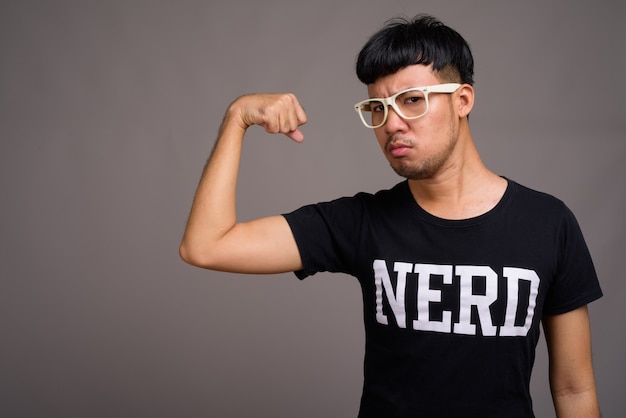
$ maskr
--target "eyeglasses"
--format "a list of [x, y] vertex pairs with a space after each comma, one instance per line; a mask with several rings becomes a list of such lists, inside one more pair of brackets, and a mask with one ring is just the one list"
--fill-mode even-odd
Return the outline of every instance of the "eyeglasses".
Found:
[[428, 97], [429, 93], [453, 93], [462, 85], [458, 83], [447, 83], [437, 85], [411, 88], [398, 92], [391, 96], [386, 98], [371, 98], [360, 102], [355, 105], [355, 109], [366, 127], [374, 129], [383, 126], [387, 119], [390, 105], [398, 115], [404, 119], [416, 119], [425, 115], [429, 109], [429, 104]]

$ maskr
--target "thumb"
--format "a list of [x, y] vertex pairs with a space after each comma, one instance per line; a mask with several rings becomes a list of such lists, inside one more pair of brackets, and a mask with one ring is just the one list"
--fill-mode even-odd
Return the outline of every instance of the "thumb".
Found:
[[287, 136], [294, 141], [299, 143], [303, 141], [304, 140], [304, 136], [300, 129], [297, 129], [286, 133]]

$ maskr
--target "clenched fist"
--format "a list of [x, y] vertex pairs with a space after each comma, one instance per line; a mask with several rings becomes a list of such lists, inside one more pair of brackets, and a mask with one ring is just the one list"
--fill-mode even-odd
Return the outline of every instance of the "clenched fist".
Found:
[[299, 127], [307, 122], [307, 118], [305, 113], [297, 98], [292, 94], [252, 94], [239, 97], [230, 106], [227, 115], [236, 119], [234, 119], [244, 130], [253, 125], [261, 126], [269, 133], [281, 133], [286, 135], [293, 140], [297, 142], [302, 142], [304, 137]]

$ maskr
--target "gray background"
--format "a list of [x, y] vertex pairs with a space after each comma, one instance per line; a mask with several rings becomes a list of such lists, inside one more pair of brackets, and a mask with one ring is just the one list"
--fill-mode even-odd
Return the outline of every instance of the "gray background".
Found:
[[[353, 74], [354, 58], [365, 40], [391, 16], [432, 13], [464, 34], [475, 54], [477, 102], [470, 123], [482, 157], [493, 170], [531, 187], [557, 195], [575, 211], [593, 255], [606, 297], [591, 306], [595, 365], [602, 408], [607, 418], [622, 415], [625, 378], [624, 286], [626, 149], [624, 108], [626, 63], [625, 3], [617, 1], [294, 1], [1, 1], [0, 12], [0, 415], [4, 417], [355, 417], [361, 390], [363, 343], [360, 291], [356, 280], [346, 276], [320, 274], [301, 283], [290, 274], [259, 277], [216, 273], [193, 268], [178, 260], [177, 249], [195, 187], [227, 103], [246, 92], [287, 91], [297, 94], [310, 116], [303, 145], [251, 128], [244, 152], [239, 191], [240, 219], [290, 211], [306, 203], [388, 187], [399, 181], [381, 155], [372, 133], [362, 127], [351, 105], [367, 95]], [[545, 345], [541, 341], [532, 385], [538, 418], [553, 416], [547, 381]]]

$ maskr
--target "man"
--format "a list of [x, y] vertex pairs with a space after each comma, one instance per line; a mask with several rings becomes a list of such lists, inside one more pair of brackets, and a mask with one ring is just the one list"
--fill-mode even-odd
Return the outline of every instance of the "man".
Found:
[[599, 410], [592, 366], [589, 322], [586, 304], [602, 296], [593, 265], [575, 218], [561, 201], [494, 174], [483, 165], [472, 139], [467, 119], [474, 102], [472, 53], [464, 39], [455, 31], [432, 17], [421, 15], [410, 21], [396, 19], [371, 37], [358, 56], [357, 76], [366, 84], [370, 98], [355, 105], [363, 123], [372, 129], [390, 166], [405, 180], [388, 190], [307, 206], [288, 214], [238, 224], [235, 207], [236, 180], [244, 135], [248, 126], [261, 125], [270, 133], [283, 133], [299, 143], [304, 138], [299, 128], [307, 119], [295, 96], [288, 94], [251, 95], [238, 98], [229, 106], [213, 151], [200, 181], [179, 252], [187, 263], [210, 269], [244, 273], [274, 273], [294, 271], [300, 279], [321, 271], [345, 272], [358, 278], [363, 293], [366, 340], [364, 384], [359, 417], [534, 417], [528, 386], [542, 320], [549, 351], [551, 389], [558, 417], [599, 417]]

